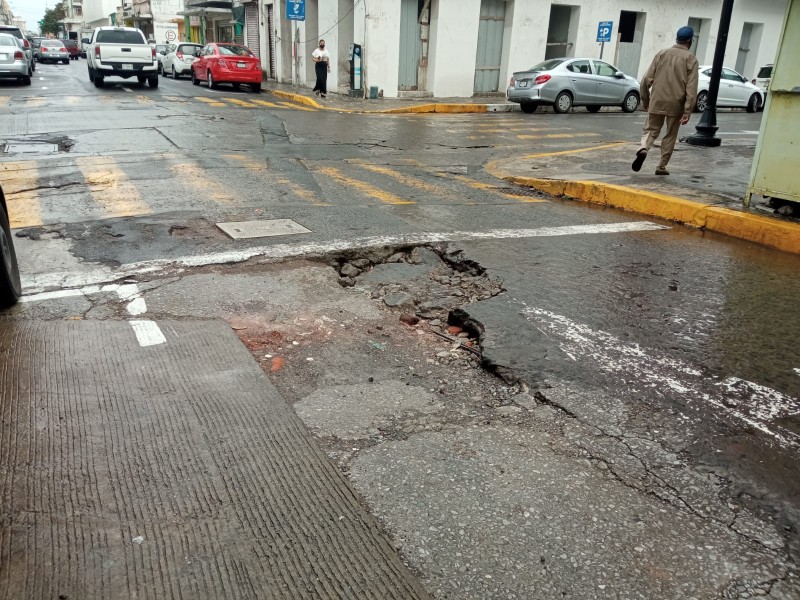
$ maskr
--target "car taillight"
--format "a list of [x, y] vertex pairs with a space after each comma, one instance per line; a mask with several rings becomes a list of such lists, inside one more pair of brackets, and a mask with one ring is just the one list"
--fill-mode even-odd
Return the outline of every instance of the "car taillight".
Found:
[[14, 59], [17, 60], [24, 60], [24, 56], [23, 52], [18, 50], [19, 51], [15, 51], [14, 55]]
[[176, 52], [176, 56], [179, 60], [183, 60], [183, 53], [181, 52]]
[[756, 80], [755, 78], [750, 82], [754, 85], [756, 84]]
[[61, 48], [60, 51], [63, 52], [67, 52], [67, 49], [65, 48]]
[[156, 61], [156, 50], [155, 48], [151, 48], [152, 54], [152, 60], [155, 61]]
[[537, 76], [534, 81], [534, 85], [538, 85], [543, 84], [547, 82], [551, 79], [551, 75], [547, 74]]
[[26, 39], [24, 40], [23, 40], [25, 49], [26, 48], [30, 48], [30, 44], [28, 40]]
[[510, 77], [509, 86], [515, 86], [516, 84], [515, 78], [512, 75], [511, 79]]
[[219, 61], [220, 66], [221, 66], [224, 68], [228, 68], [227, 60], [221, 59]]
[[101, 50], [100, 46], [95, 46], [94, 53], [96, 59], [101, 59]]

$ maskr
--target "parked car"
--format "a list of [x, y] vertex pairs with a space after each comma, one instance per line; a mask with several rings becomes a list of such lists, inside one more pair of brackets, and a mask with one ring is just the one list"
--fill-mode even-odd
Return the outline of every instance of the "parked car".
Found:
[[163, 59], [169, 50], [169, 44], [151, 44], [151, 46], [155, 47], [156, 52], [157, 70], [160, 74], [162, 71], [162, 65]]
[[148, 83], [151, 88], [157, 88], [159, 81], [155, 47], [149, 44], [140, 29], [128, 27], [102, 26], [95, 29], [87, 50], [88, 74], [90, 80], [99, 88], [103, 88], [105, 78], [114, 76], [126, 79], [136, 77], [140, 84]]
[[5, 33], [10, 34], [22, 42], [24, 52], [28, 61], [32, 67], [32, 71], [35, 71], [35, 64], [32, 47], [30, 42], [19, 27], [0, 24], [0, 34]]
[[27, 35], [26, 37], [30, 44], [34, 61], [38, 61], [38, 55], [40, 43], [47, 38], [36, 36]]
[[70, 59], [75, 60], [79, 59], [80, 53], [80, 49], [77, 40], [64, 40], [64, 44], [67, 50]]
[[22, 293], [19, 269], [13, 243], [13, 239], [10, 228], [7, 203], [0, 185], [0, 308], [5, 308], [16, 303]]
[[263, 78], [260, 61], [247, 47], [241, 45], [228, 43], [212, 43], [206, 45], [195, 56], [196, 60], [191, 65], [191, 76], [193, 84], [198, 85], [202, 81], [207, 81], [209, 88], [215, 89], [220, 83], [231, 83], [237, 90], [241, 83], [245, 83], [255, 92], [260, 92]]
[[64, 43], [60, 40], [45, 40], [41, 42], [39, 52], [39, 63], [56, 62], [61, 62], [67, 65], [70, 61], [70, 56]]
[[18, 39], [12, 35], [7, 33], [0, 33], [0, 78], [11, 78], [19, 80], [25, 85], [30, 85], [32, 72], [31, 65], [24, 52]]
[[538, 106], [543, 104], [552, 105], [555, 111], [559, 113], [569, 112], [573, 106], [586, 106], [590, 112], [598, 112], [602, 106], [620, 106], [624, 112], [634, 112], [640, 103], [640, 86], [636, 79], [625, 74], [610, 64], [603, 61], [589, 58], [558, 58], [544, 61], [528, 70], [514, 73], [507, 89], [507, 97], [509, 101], [519, 103], [522, 111], [527, 113], [534, 112]]
[[760, 89], [763, 95], [765, 100], [768, 92], [774, 65], [772, 64], [768, 64], [761, 67], [755, 77], [751, 82], [754, 85]]
[[203, 49], [202, 45], [191, 43], [180, 43], [182, 44], [172, 45], [167, 53], [162, 60], [161, 74], [165, 76], [171, 75], [173, 79], [178, 79], [183, 75], [190, 72], [192, 63], [195, 61], [194, 53]]
[[[732, 108], [738, 107], [743, 108], [752, 113], [757, 111], [764, 106], [764, 95], [761, 90], [735, 71], [727, 68], [723, 68], [721, 76], [717, 103], [717, 107]], [[704, 112], [708, 102], [708, 92], [712, 70], [712, 66], [700, 66], [697, 101], [695, 108], [697, 112]]]

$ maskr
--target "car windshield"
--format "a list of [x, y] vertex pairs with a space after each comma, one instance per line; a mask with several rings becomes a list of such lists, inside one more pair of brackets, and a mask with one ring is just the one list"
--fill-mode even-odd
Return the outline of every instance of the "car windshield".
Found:
[[72, 40], [64, 42], [64, 45], [68, 47], [77, 47], [77, 43], [74, 41], [70, 41]]
[[528, 70], [531, 72], [537, 72], [548, 71], [553, 69], [563, 63], [566, 59], [551, 59], [540, 63]]
[[23, 36], [20, 29], [16, 28], [10, 28], [7, 27], [0, 29], [0, 33], [13, 35], [15, 37], [22, 39]]
[[760, 78], [770, 78], [772, 73], [773, 67], [774, 66], [763, 66], [759, 71], [757, 77]]
[[186, 54], [192, 54], [196, 51], [201, 49], [203, 47], [199, 45], [181, 45], [177, 48], [176, 52], [180, 52]]
[[126, 44], [141, 44], [145, 43], [144, 39], [139, 31], [117, 30], [102, 30], [97, 33], [96, 40], [97, 43]]
[[247, 48], [243, 46], [235, 45], [229, 45], [225, 46], [221, 45], [217, 47], [219, 48], [220, 55], [235, 56], [253, 56], [252, 52]]
[[6, 34], [0, 34], [0, 46], [11, 46], [16, 47], [17, 45], [16, 38], [10, 35]]
[[156, 51], [159, 52], [166, 52], [168, 48], [168, 46], [166, 45], [162, 45], [158, 44], [160, 45], [156, 45]]

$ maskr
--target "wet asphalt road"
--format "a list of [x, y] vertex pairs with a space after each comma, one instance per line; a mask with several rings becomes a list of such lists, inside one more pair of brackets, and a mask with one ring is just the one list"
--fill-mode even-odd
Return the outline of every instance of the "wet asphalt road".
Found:
[[[635, 215], [521, 193], [483, 173], [485, 162], [531, 152], [558, 152], [638, 138], [645, 115], [616, 112], [465, 115], [359, 115], [314, 111], [272, 97], [163, 79], [158, 89], [119, 83], [98, 91], [87, 81], [85, 60], [69, 65], [41, 65], [30, 89], [0, 82], [0, 140], [60, 144], [60, 153], [2, 156], [0, 180], [10, 201], [12, 225], [23, 233], [17, 240], [25, 280], [31, 292], [52, 290], [55, 281], [74, 286], [113, 279], [114, 270], [191, 257], [199, 264], [226, 259], [256, 246], [267, 249], [283, 244], [321, 248], [335, 240], [386, 239], [421, 233], [480, 232], [586, 226], [584, 233], [558, 237], [498, 236], [460, 242], [467, 256], [502, 280], [507, 294], [465, 310], [485, 328], [486, 359], [501, 373], [524, 380], [555, 405], [591, 421], [591, 414], [558, 391], [576, 386], [634, 407], [647, 435], [670, 432], [669, 448], [722, 475], [731, 495], [774, 517], [796, 560], [800, 555], [800, 472], [800, 374], [798, 301], [800, 258], [718, 236], [681, 228], [608, 234], [592, 226], [645, 221]], [[312, 231], [302, 236], [232, 241], [214, 227], [215, 222], [290, 218]], [[753, 144], [761, 116], [723, 110], [718, 121], [733, 143]], [[23, 303], [2, 317], [7, 320], [63, 318], [56, 299]]]

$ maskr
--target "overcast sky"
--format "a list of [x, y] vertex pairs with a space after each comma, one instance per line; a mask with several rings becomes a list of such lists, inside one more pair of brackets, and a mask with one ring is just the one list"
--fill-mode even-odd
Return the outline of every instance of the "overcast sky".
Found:
[[29, 31], [38, 31], [38, 22], [44, 15], [46, 7], [53, 8], [56, 4], [58, 0], [9, 0], [10, 7], [15, 16], [19, 16], [25, 19], [27, 27]]

